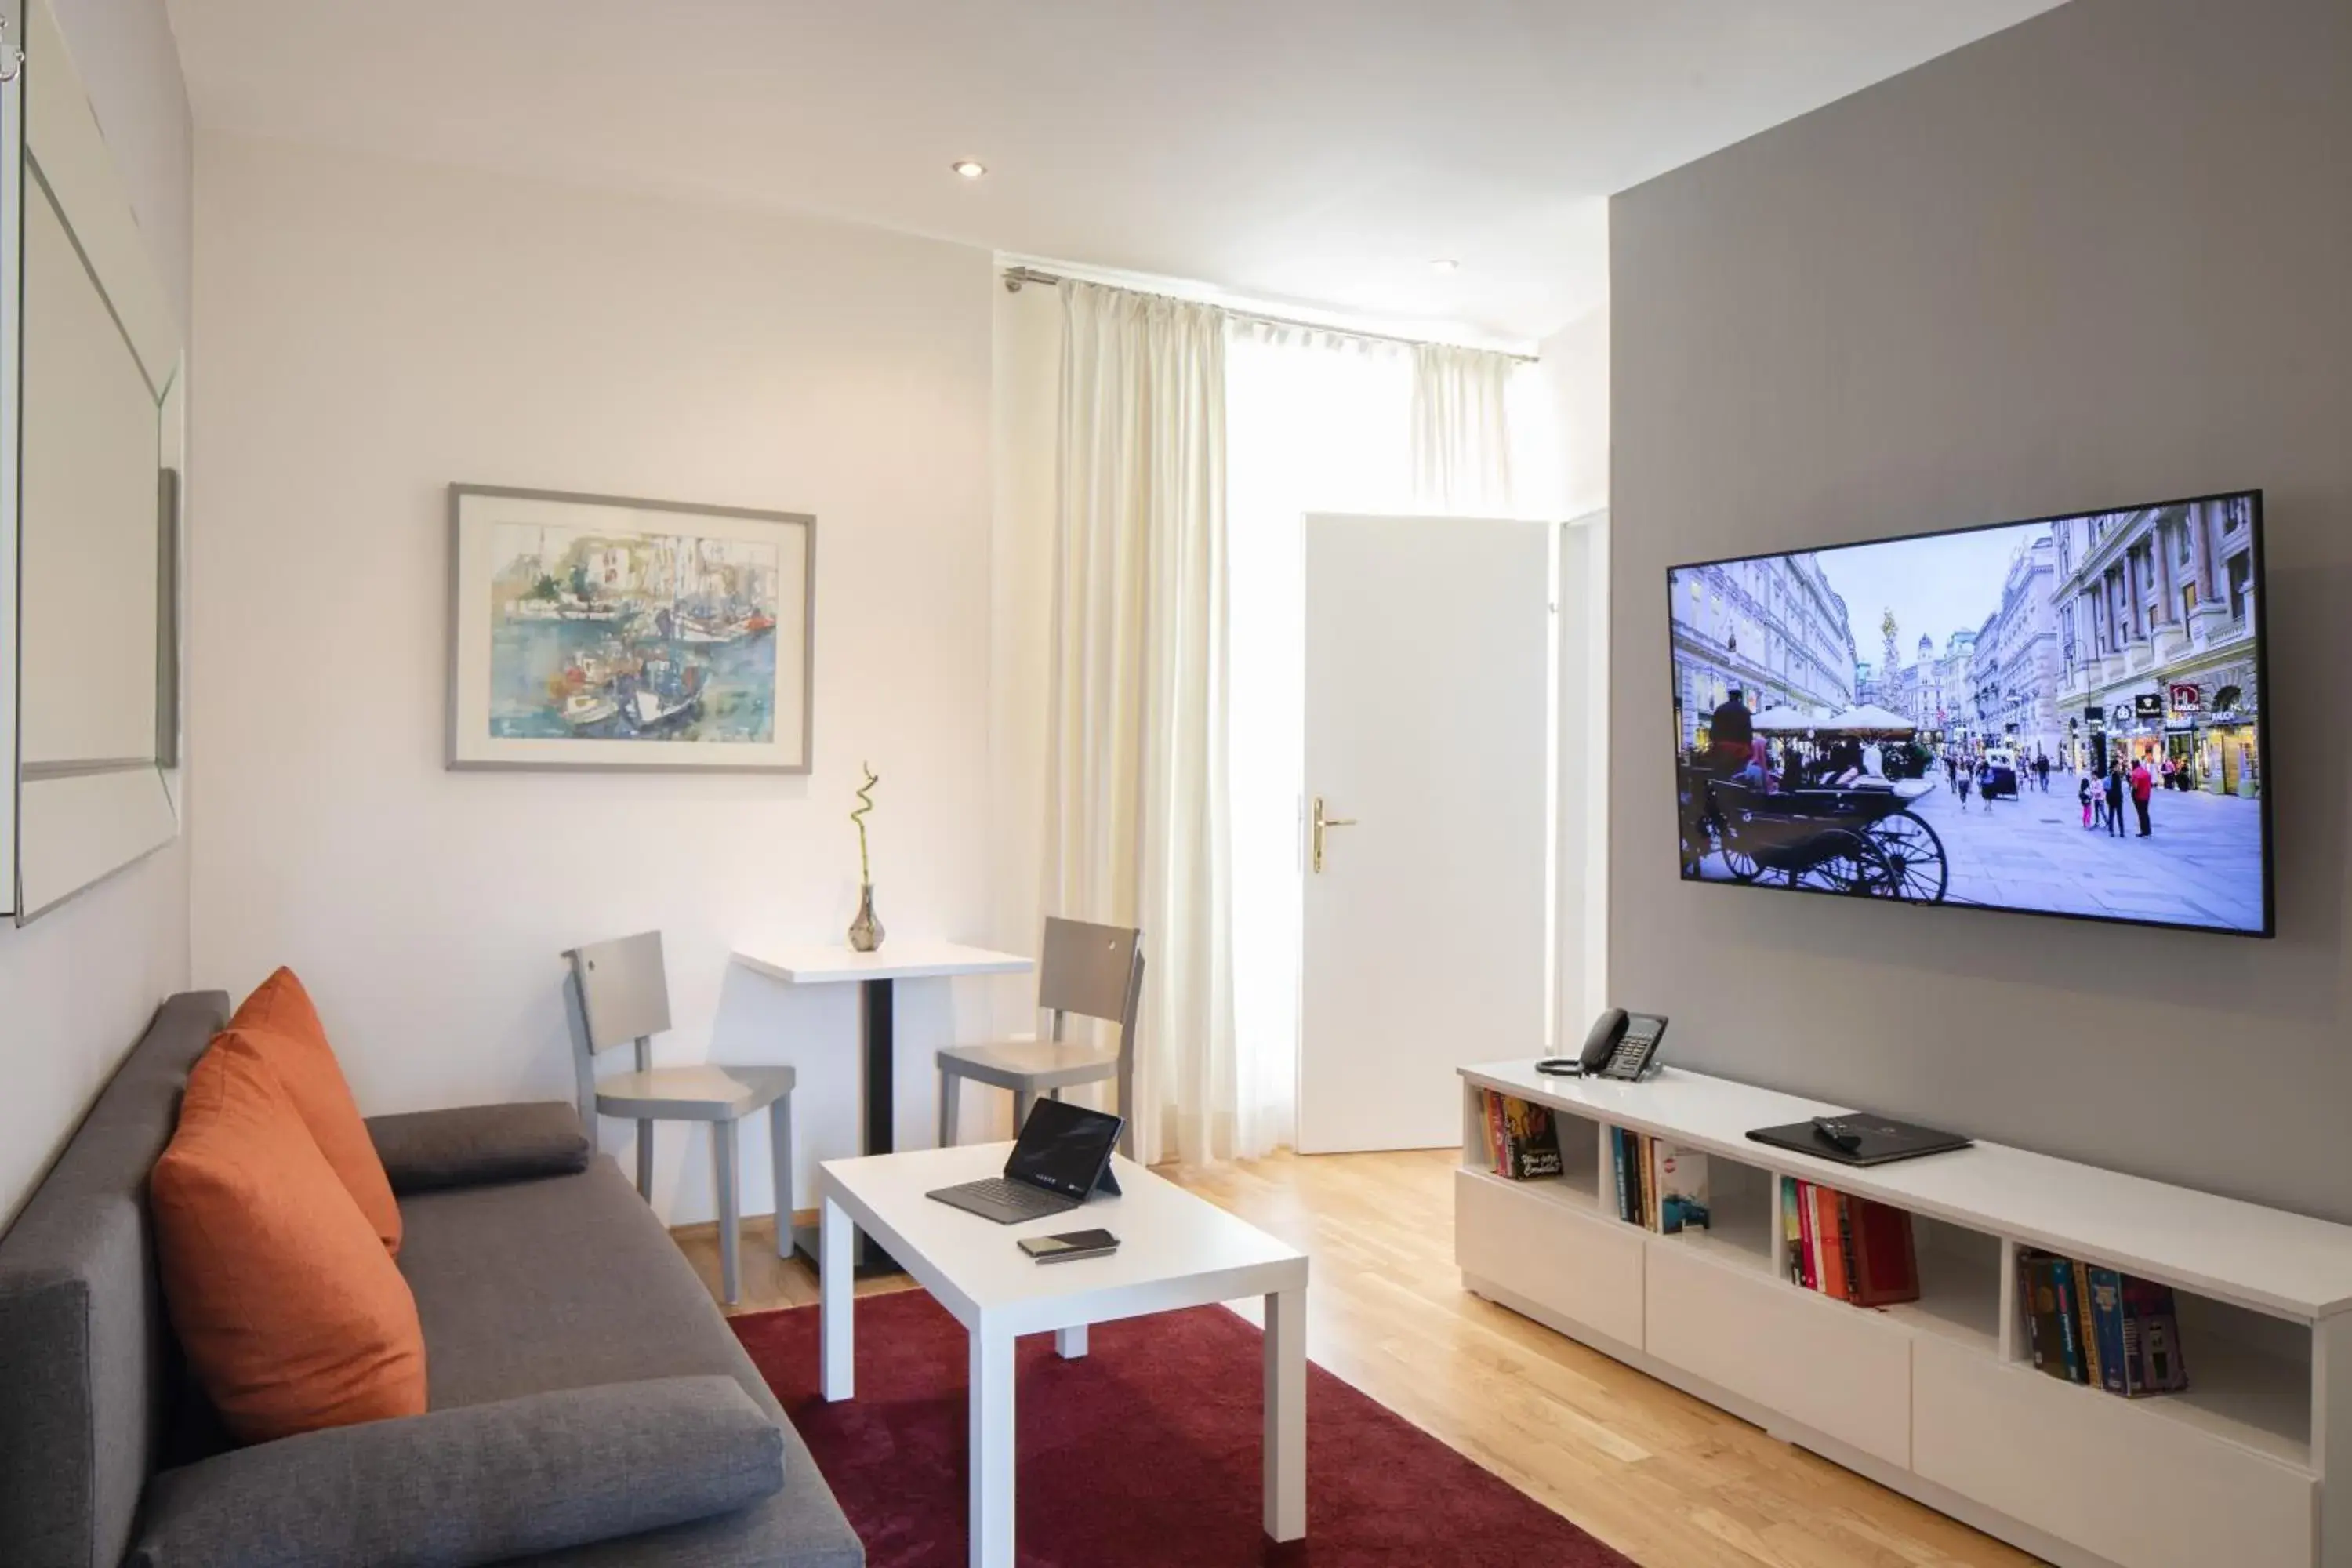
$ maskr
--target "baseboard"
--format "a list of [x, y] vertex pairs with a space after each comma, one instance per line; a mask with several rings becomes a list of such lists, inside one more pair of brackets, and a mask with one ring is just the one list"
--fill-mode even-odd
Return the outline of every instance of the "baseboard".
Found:
[[[668, 1227], [671, 1235], [677, 1239], [698, 1238], [716, 1238], [719, 1229], [718, 1221], [711, 1220], [677, 1225]], [[772, 1229], [774, 1216], [772, 1213], [741, 1215], [741, 1225], [747, 1228], [756, 1226], [764, 1228]], [[792, 1212], [789, 1222], [793, 1226], [815, 1225], [819, 1218], [819, 1211], [814, 1208]]]

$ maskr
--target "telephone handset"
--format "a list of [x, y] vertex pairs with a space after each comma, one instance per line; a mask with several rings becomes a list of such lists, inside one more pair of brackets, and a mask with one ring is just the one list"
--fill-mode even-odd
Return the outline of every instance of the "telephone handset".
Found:
[[1593, 1025], [1579, 1058], [1547, 1058], [1536, 1063], [1537, 1070], [1553, 1076], [1595, 1077], [1636, 1081], [1654, 1070], [1659, 1047], [1669, 1021], [1663, 1016], [1629, 1015], [1624, 1009], [1605, 1009]]

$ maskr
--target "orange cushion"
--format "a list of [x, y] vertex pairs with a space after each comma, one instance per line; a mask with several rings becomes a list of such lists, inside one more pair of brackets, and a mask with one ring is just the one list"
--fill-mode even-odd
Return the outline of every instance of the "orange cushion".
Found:
[[194, 1371], [233, 1435], [247, 1443], [426, 1410], [425, 1352], [414, 1298], [398, 1268], [312, 1138], [292, 1097], [265, 1065], [249, 1053], [211, 1049], [192, 1069], [175, 1134], [152, 1172], [150, 1187], [163, 1292], [174, 1328]]
[[321, 1152], [378, 1234], [383, 1247], [396, 1256], [403, 1236], [401, 1216], [383, 1168], [309, 995], [291, 970], [281, 966], [245, 1000], [213, 1048], [246, 1049], [266, 1062], [288, 1092]]

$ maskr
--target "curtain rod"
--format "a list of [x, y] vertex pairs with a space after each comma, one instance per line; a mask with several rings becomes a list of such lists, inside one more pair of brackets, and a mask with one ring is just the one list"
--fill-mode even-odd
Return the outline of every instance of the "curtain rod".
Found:
[[[1465, 346], [1325, 323], [1213, 304], [1234, 319], [1260, 324], [1323, 332], [1336, 336], [1410, 346]], [[1026, 283], [1055, 287], [1071, 279], [1022, 264], [1005, 268], [1002, 277], [1007, 292], [1018, 293]], [[1481, 349], [1474, 352], [1493, 353], [1517, 363], [1539, 363], [1538, 355], [1511, 351]], [[1150, 290], [1128, 289], [1150, 298], [1176, 300], [1180, 297]], [[1125, 285], [1106, 284], [1097, 286], [1121, 288]], [[1204, 303], [1193, 300], [1180, 300], [1186, 303]]]

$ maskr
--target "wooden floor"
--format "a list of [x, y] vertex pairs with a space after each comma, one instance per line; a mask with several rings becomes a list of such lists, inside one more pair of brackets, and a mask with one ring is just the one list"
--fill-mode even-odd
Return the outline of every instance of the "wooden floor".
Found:
[[[1444, 1152], [1265, 1159], [1212, 1168], [1165, 1167], [1161, 1173], [1311, 1253], [1308, 1354], [1319, 1364], [1643, 1564], [1847, 1568], [1948, 1564], [2030, 1565], [2034, 1560], [1463, 1290], [1452, 1258], [1451, 1172], [1457, 1155]], [[804, 1266], [774, 1258], [768, 1221], [746, 1226], [740, 1312], [814, 1301], [815, 1283]], [[682, 1228], [679, 1243], [716, 1293], [718, 1247], [710, 1226]], [[862, 1284], [860, 1291], [905, 1288], [904, 1280]]]

